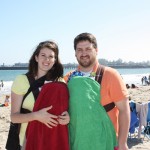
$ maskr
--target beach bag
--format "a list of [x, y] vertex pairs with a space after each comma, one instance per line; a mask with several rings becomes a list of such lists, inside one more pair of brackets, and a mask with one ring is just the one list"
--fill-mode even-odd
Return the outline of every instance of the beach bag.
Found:
[[[20, 128], [21, 124], [19, 123], [12, 123], [11, 121], [9, 130], [8, 134], [8, 138], [7, 139], [5, 148], [8, 150], [20, 150], [19, 140], [19, 136]], [[26, 109], [22, 108], [23, 101], [24, 101], [28, 94], [32, 91], [35, 99], [36, 98], [37, 98], [38, 95], [37, 88], [42, 86], [44, 83], [46, 76], [44, 76], [40, 78], [37, 80], [36, 80], [32, 77], [30, 75], [26, 74], [27, 77], [30, 84], [30, 86], [27, 92], [24, 96], [22, 101], [21, 108], [20, 112], [23, 113], [29, 113], [30, 111]]]
[[6, 149], [9, 150], [20, 150], [19, 139], [19, 127], [20, 125], [19, 124], [15, 124], [11, 122], [10, 125], [10, 127], [7, 141], [6, 145]]

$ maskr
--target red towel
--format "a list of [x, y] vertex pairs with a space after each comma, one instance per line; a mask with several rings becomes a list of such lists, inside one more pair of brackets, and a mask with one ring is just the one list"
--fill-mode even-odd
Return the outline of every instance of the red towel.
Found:
[[[26, 145], [26, 150], [69, 150], [69, 146], [68, 129], [67, 125], [57, 125], [57, 127], [49, 128], [44, 124], [38, 121], [33, 121], [28, 124], [28, 125], [26, 133], [27, 140]], [[68, 106], [69, 94], [68, 89], [66, 84], [61, 82], [50, 82], [52, 83], [48, 83], [43, 86], [41, 91], [35, 103], [33, 111], [36, 111], [41, 109], [52, 105], [53, 107], [48, 112], [55, 115], [61, 115], [63, 111], [68, 111]]]

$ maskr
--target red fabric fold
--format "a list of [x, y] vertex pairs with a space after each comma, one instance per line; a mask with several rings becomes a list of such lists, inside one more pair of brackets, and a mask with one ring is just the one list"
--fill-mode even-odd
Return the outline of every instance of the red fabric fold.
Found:
[[[69, 146], [68, 129], [67, 125], [57, 125], [57, 127], [49, 128], [44, 124], [38, 121], [33, 121], [28, 124], [28, 125], [26, 133], [27, 142], [26, 143], [26, 150], [69, 150]], [[48, 107], [52, 105], [53, 107], [48, 112], [55, 115], [61, 115], [63, 111], [68, 111], [68, 106], [69, 94], [68, 90], [67, 85], [61, 82], [50, 82], [52, 83], [48, 83], [43, 86], [41, 91], [35, 103], [33, 111], [37, 111], [43, 108]]]

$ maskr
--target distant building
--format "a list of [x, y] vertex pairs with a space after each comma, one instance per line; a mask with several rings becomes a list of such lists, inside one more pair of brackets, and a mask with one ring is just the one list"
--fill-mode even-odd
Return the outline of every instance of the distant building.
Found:
[[4, 63], [1, 65], [0, 66], [3, 67], [6, 65]]
[[12, 66], [15, 67], [28, 67], [29, 63], [16, 63]]

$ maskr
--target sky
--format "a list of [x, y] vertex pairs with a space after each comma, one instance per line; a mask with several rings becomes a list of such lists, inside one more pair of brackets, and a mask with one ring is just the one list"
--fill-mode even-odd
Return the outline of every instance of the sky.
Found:
[[52, 0], [21, 0], [14, 0], [12, 1], [6, 0], [0, 2], [0, 64], [10, 65], [21, 62], [26, 64], [29, 60], [38, 43], [47, 40], [53, 40], [58, 44], [59, 48], [60, 59], [62, 63], [75, 63], [77, 62], [75, 57], [73, 45], [74, 38], [79, 34], [85, 32], [91, 33], [97, 38], [99, 52], [97, 58], [106, 59], [110, 61], [121, 59], [126, 62], [131, 61], [137, 62], [146, 61], [150, 61], [150, 57], [149, 53], [150, 49], [150, 0], [79, 0]]

